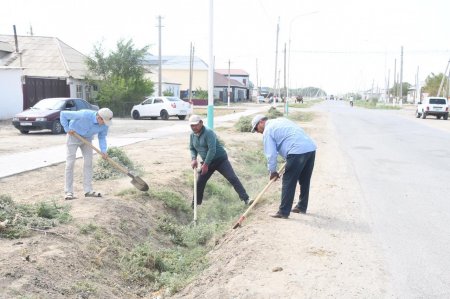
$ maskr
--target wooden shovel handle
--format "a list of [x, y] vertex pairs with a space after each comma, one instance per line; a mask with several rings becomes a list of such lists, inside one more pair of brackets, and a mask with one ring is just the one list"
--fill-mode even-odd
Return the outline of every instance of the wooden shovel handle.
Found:
[[[88, 141], [77, 133], [75, 132], [73, 132], [73, 136], [77, 137], [77, 138], [85, 144], [89, 146], [99, 154], [102, 155], [103, 153], [90, 142]], [[125, 174], [129, 175], [129, 171], [126, 168], [119, 164], [108, 156], [106, 156], [107, 161], [110, 163], [119, 170]]]
[[[253, 201], [252, 203], [244, 213], [233, 227], [233, 229], [234, 229], [240, 226], [240, 225], [246, 218], [246, 217], [250, 211], [256, 204], [274, 181], [276, 181], [278, 178], [275, 177], [271, 179], [264, 188], [257, 196]], [[279, 170], [278, 172], [281, 176], [283, 174], [285, 169], [286, 164], [285, 162]]]

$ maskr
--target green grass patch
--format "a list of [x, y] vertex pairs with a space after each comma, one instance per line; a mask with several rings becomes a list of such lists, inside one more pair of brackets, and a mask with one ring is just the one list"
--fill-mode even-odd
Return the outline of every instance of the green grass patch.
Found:
[[6, 227], [0, 229], [0, 237], [12, 239], [29, 236], [32, 231], [29, 229], [40, 229], [45, 230], [56, 226], [60, 224], [69, 222], [72, 218], [69, 212], [69, 205], [59, 205], [56, 201], [48, 202], [41, 202], [33, 204], [18, 204], [13, 201], [10, 196], [0, 195], [0, 222], [7, 221]]
[[314, 105], [323, 101], [322, 99], [314, 99], [316, 100], [305, 101], [302, 103], [289, 103], [289, 107], [296, 108], [309, 108]]
[[387, 105], [383, 103], [379, 103], [375, 101], [369, 101], [357, 100], [359, 101], [354, 101], [354, 106], [370, 109], [374, 109], [393, 110], [397, 110], [401, 109], [399, 106]]
[[294, 112], [289, 114], [288, 113], [288, 118], [293, 121], [306, 122], [312, 121], [314, 118], [314, 113], [312, 112]]

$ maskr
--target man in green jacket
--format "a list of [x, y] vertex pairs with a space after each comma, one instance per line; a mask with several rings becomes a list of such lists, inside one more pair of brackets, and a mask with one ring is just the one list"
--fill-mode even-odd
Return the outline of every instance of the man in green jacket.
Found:
[[197, 205], [202, 204], [203, 195], [206, 184], [209, 179], [216, 170], [224, 176], [232, 185], [242, 201], [247, 205], [249, 200], [249, 197], [239, 179], [235, 173], [228, 159], [227, 153], [217, 138], [216, 134], [210, 129], [204, 126], [201, 118], [197, 115], [193, 115], [188, 119], [192, 130], [190, 137], [191, 167], [194, 169], [198, 167], [197, 155], [199, 155], [202, 159], [201, 173], [197, 181]]

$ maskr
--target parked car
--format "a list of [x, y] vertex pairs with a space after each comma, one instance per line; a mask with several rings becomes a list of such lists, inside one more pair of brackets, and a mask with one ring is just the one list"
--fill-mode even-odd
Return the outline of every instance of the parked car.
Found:
[[146, 97], [144, 101], [141, 103], [132, 107], [131, 111], [131, 115], [133, 119], [138, 119], [145, 118], [156, 119], [159, 117], [164, 120], [167, 120], [169, 117], [176, 116], [181, 120], [185, 119], [187, 115], [192, 113], [192, 108], [190, 103], [184, 101], [177, 97], [167, 96], [162, 96], [160, 97]]
[[435, 117], [440, 120], [442, 116], [444, 120], [448, 120], [449, 111], [448, 102], [447, 98], [443, 97], [428, 97], [419, 102], [416, 111], [416, 117], [418, 118], [422, 117], [424, 119], [429, 115], [437, 116]]
[[32, 107], [18, 114], [13, 117], [12, 123], [22, 134], [26, 134], [30, 131], [51, 130], [53, 134], [57, 134], [64, 133], [64, 130], [60, 122], [60, 112], [63, 110], [67, 110], [76, 111], [84, 109], [93, 110], [98, 110], [99, 107], [79, 98], [47, 98], [39, 101]]
[[257, 96], [256, 99], [256, 103], [265, 103], [265, 99], [264, 96]]

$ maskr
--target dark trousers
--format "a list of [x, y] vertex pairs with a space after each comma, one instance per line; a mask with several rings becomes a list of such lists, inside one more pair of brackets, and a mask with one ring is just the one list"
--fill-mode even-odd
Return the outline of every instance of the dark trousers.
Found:
[[287, 156], [285, 172], [282, 178], [282, 188], [281, 203], [279, 209], [282, 215], [289, 215], [292, 208], [297, 182], [300, 184], [300, 194], [297, 206], [300, 210], [306, 212], [308, 204], [310, 184], [310, 182], [314, 166], [315, 158], [315, 151], [302, 154], [293, 154]]
[[199, 174], [197, 184], [197, 204], [201, 204], [202, 202], [204, 190], [207, 182], [216, 170], [224, 176], [230, 183], [234, 188], [241, 200], [248, 200], [249, 197], [239, 179], [235, 173], [227, 157], [224, 158], [217, 161], [213, 161], [208, 167], [208, 172], [204, 175]]

